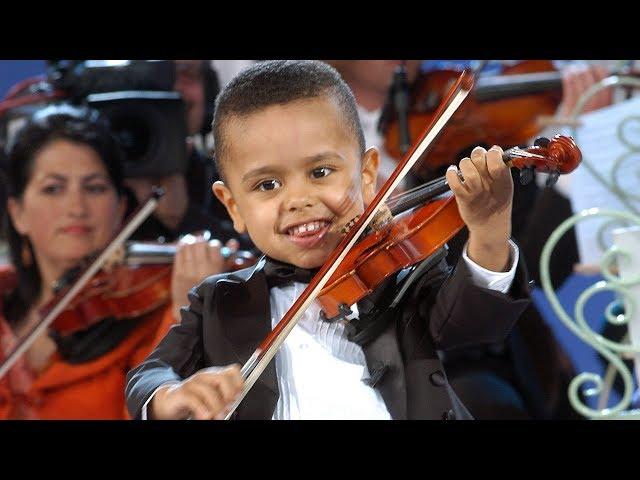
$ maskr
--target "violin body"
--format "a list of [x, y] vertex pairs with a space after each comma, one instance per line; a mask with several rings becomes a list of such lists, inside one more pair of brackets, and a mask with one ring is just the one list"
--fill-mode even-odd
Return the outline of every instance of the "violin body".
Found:
[[[102, 272], [94, 277], [87, 286], [57, 318], [52, 325], [52, 329], [61, 335], [69, 335], [86, 329], [107, 318], [113, 318], [118, 320], [138, 318], [164, 305], [171, 300], [171, 265], [148, 265], [138, 267], [119, 266], [110, 272]], [[49, 309], [45, 308], [41, 315], [46, 315]]]
[[[511, 146], [525, 144], [540, 131], [537, 118], [542, 115], [553, 115], [561, 100], [561, 77], [549, 60], [528, 60], [506, 68], [503, 75], [477, 80], [475, 87], [465, 102], [453, 116], [423, 162], [415, 167], [415, 174], [424, 181], [432, 178], [449, 165], [457, 163], [469, 148], [479, 145], [496, 145]], [[410, 95], [410, 108], [408, 122], [410, 138], [412, 142], [418, 138], [425, 126], [429, 124], [442, 98], [461, 72], [454, 70], [438, 70], [424, 73], [415, 82]], [[381, 125], [385, 138], [384, 148], [393, 158], [399, 159], [403, 156], [399, 146], [399, 123], [392, 114], [387, 122]]]
[[447, 198], [435, 200], [408, 212], [395, 216], [391, 222], [379, 229], [375, 230], [352, 248], [320, 294], [317, 299], [326, 317], [333, 318], [339, 315], [341, 305], [349, 306], [368, 295], [385, 279], [399, 270], [415, 264], [427, 258], [439, 249], [464, 226], [454, 196], [450, 194]]
[[[127, 244], [124, 261], [113, 268], [105, 269], [92, 278], [85, 288], [75, 298], [70, 304], [53, 322], [52, 329], [59, 335], [69, 335], [86, 329], [107, 318], [119, 320], [133, 319], [149, 313], [171, 301], [171, 286], [172, 264], [176, 249], [175, 245], [131, 242]], [[232, 271], [247, 267], [256, 261], [255, 256], [248, 251], [226, 252], [226, 271]], [[64, 292], [60, 292], [41, 313], [44, 317]]]

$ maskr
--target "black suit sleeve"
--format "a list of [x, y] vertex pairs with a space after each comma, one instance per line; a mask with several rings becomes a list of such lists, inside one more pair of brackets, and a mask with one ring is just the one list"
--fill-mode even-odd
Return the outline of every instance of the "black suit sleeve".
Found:
[[153, 352], [146, 358], [144, 362], [127, 374], [127, 381], [125, 391], [127, 407], [132, 418], [141, 418], [141, 411], [144, 404], [157, 388], [170, 381], [180, 381], [203, 368], [202, 323], [203, 299], [196, 287], [189, 292], [190, 305], [181, 309], [182, 320], [180, 324], [174, 325]]
[[530, 302], [527, 272], [521, 254], [512, 288], [507, 294], [475, 285], [467, 265], [461, 257], [452, 273], [447, 277], [448, 268], [444, 260], [438, 269], [427, 273], [425, 281], [419, 282], [424, 289], [422, 310], [429, 321], [429, 331], [438, 349], [446, 350], [503, 341], [516, 321]]

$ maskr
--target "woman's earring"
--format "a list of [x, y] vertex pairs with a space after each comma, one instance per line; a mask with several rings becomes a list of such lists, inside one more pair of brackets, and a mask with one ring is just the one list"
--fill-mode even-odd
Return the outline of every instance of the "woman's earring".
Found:
[[27, 267], [31, 266], [33, 262], [33, 258], [31, 250], [30, 243], [26, 237], [25, 236], [22, 249], [21, 258], [23, 265], [23, 266]]

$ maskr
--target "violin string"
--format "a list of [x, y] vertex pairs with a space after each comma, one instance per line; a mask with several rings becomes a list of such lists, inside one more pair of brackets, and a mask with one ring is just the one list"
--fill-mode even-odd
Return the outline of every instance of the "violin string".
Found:
[[388, 205], [394, 215], [403, 212], [437, 196], [443, 193], [449, 189], [447, 184], [446, 177], [440, 177], [423, 185], [418, 193], [416, 192], [409, 196], [400, 198], [392, 205]]
[[430, 189], [434, 186], [442, 182], [443, 177], [440, 177], [413, 188], [407, 191], [392, 197], [386, 202], [387, 206], [392, 209], [400, 205], [404, 202], [410, 202], [417, 198], [421, 198], [424, 194], [424, 192]]
[[432, 181], [419, 185], [411, 189], [396, 195], [392, 197], [386, 202], [387, 206], [391, 207], [402, 201], [404, 199], [408, 198], [412, 198], [413, 195], [420, 194]]
[[546, 157], [543, 156], [538, 154], [534, 154], [525, 150], [520, 149], [519, 147], [513, 147], [505, 152], [506, 154], [511, 156], [514, 155], [521, 156], [519, 157], [537, 158], [541, 159], [546, 160]]

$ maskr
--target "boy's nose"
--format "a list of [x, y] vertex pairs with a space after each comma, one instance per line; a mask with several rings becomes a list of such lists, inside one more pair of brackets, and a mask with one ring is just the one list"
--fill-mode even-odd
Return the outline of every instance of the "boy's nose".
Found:
[[314, 202], [308, 190], [302, 186], [294, 188], [290, 185], [287, 197], [285, 201], [285, 206], [287, 210], [292, 211], [298, 210], [313, 206]]
[[299, 210], [308, 207], [313, 207], [313, 202], [307, 197], [305, 198], [301, 197], [296, 198], [292, 198], [288, 200], [287, 205], [287, 209], [291, 211]]

